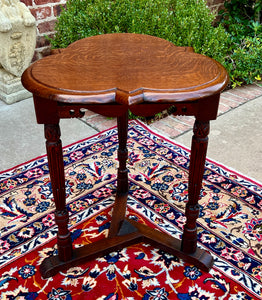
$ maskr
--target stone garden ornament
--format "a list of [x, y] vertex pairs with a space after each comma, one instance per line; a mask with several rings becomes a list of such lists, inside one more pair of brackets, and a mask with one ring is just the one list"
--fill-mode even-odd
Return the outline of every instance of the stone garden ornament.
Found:
[[23, 88], [21, 84], [21, 76], [23, 72], [29, 65], [32, 59], [34, 53], [36, 41], [36, 24], [35, 19], [30, 12], [26, 5], [18, 0], [0, 0], [0, 99], [9, 104], [29, 97], [30, 95]]

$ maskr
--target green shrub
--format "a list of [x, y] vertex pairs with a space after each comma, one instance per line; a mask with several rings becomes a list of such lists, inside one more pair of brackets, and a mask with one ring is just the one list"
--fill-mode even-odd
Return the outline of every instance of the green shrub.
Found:
[[262, 42], [261, 38], [257, 37], [244, 37], [240, 44], [236, 44], [233, 48], [231, 53], [227, 57], [225, 64], [230, 76], [232, 87], [240, 86], [243, 84], [249, 84], [262, 79]]
[[152, 35], [160, 37], [170, 41], [179, 46], [193, 46], [196, 52], [204, 54], [213, 58], [223, 63], [226, 53], [228, 47], [227, 43], [227, 36], [222, 26], [213, 27], [214, 16], [207, 7], [205, 0], [120, 0], [116, 1], [110, 0], [69, 0], [67, 3], [67, 8], [62, 11], [55, 28], [56, 33], [51, 41], [53, 48], [63, 48], [75, 41], [82, 38], [94, 35], [109, 33], [124, 32], [139, 33]]
[[228, 71], [230, 76], [232, 86], [235, 87], [238, 85], [249, 84], [257, 80], [261, 80], [262, 74], [262, 30], [261, 17], [260, 13], [262, 8], [262, 2], [259, 0], [225, 0], [225, 9], [219, 13], [222, 15], [221, 23], [225, 28], [229, 35], [229, 51], [224, 64]]

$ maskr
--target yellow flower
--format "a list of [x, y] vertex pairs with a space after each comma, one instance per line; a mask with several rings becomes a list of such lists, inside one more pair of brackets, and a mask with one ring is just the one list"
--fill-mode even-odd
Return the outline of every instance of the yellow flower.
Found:
[[258, 75], [254, 78], [258, 81], [262, 80], [261, 79], [260, 75]]

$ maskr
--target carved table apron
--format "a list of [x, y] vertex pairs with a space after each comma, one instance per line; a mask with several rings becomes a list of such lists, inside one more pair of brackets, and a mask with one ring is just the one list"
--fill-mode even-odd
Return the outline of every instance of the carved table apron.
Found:
[[[196, 53], [189, 47], [176, 47], [171, 43], [159, 38], [140, 34], [107, 34], [79, 40], [55, 54], [35, 62], [23, 74], [22, 83], [33, 95], [37, 122], [44, 125], [49, 168], [54, 199], [56, 207], [55, 218], [58, 227], [57, 242], [59, 255], [45, 259], [40, 268], [43, 277], [50, 277], [60, 271], [121, 248], [143, 241], [169, 252], [206, 271], [210, 269], [213, 263], [213, 258], [209, 253], [197, 247], [197, 231], [196, 222], [199, 211], [198, 201], [202, 184], [209, 130], [209, 121], [216, 119], [220, 94], [228, 82], [228, 76], [224, 68], [215, 60]], [[128, 154], [127, 150], [128, 110], [140, 116], [150, 116], [172, 106], [175, 115], [191, 115], [196, 117], [192, 142], [190, 164], [188, 201], [185, 214], [187, 219], [181, 241], [149, 227], [125, 218], [128, 189], [128, 171], [126, 165]], [[118, 157], [119, 163], [117, 185], [117, 193], [108, 238], [89, 244], [77, 249], [73, 249], [68, 223], [68, 213], [66, 208], [65, 179], [59, 124], [61, 118], [83, 117], [85, 108], [105, 116], [117, 117], [119, 142]]]

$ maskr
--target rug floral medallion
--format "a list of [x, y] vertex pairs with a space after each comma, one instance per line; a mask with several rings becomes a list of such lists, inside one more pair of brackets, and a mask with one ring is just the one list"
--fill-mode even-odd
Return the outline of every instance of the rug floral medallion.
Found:
[[[262, 185], [207, 159], [200, 202], [200, 216], [198, 220], [198, 246], [211, 252], [215, 261], [214, 266], [208, 274], [172, 255], [147, 244], [137, 244], [98, 258], [60, 273], [51, 278], [43, 279], [39, 272], [39, 266], [45, 258], [57, 253], [56, 236], [57, 228], [54, 221], [54, 206], [47, 161], [45, 156], [0, 173], [0, 291], [1, 299], [60, 299], [96, 299], [100, 300], [133, 299], [154, 300], [179, 299], [183, 300], [192, 299], [208, 300], [215, 299], [262, 299]], [[187, 199], [188, 187], [189, 151], [151, 131], [140, 122], [130, 121], [129, 126], [128, 148], [129, 152], [128, 165], [130, 181], [127, 216], [180, 239], [185, 220], [184, 210]], [[75, 248], [106, 237], [108, 233], [116, 189], [116, 171], [118, 164], [116, 153], [118, 146], [117, 128], [112, 128], [97, 135], [64, 148], [67, 203], [70, 216], [70, 228]]]

